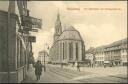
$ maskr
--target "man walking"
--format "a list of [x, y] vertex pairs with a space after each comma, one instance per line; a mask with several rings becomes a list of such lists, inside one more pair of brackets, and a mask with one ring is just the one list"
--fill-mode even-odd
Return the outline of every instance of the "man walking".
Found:
[[35, 66], [35, 73], [37, 80], [40, 80], [40, 76], [42, 75], [42, 71], [43, 65], [42, 66], [41, 61], [38, 60], [35, 65], [34, 68]]

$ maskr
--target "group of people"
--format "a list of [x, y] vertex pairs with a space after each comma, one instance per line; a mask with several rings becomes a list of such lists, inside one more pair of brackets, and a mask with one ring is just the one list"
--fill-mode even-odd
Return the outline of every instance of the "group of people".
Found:
[[[77, 70], [78, 71], [80, 72], [80, 64], [78, 63], [76, 64]], [[72, 68], [75, 64], [75, 61], [72, 66]]]

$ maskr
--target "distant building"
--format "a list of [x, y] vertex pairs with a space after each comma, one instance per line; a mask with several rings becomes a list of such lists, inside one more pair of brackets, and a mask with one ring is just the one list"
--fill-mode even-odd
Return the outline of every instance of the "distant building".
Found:
[[42, 64], [44, 64], [44, 60], [46, 64], [47, 63], [49, 62], [49, 56], [47, 52], [45, 51], [41, 51], [38, 53], [38, 57], [37, 60], [40, 60]]
[[94, 48], [92, 48], [88, 49], [85, 53], [85, 59], [87, 59], [91, 62], [92, 61], [94, 61]]
[[[114, 65], [127, 65], [128, 64], [127, 57], [128, 59], [127, 50], [127, 39], [122, 39], [124, 40], [120, 40], [112, 43], [108, 45], [98, 47], [94, 49], [93, 50], [96, 64], [100, 66], [103, 66], [104, 63], [112, 63]], [[93, 58], [93, 56], [92, 52], [88, 52], [87, 54], [86, 52], [86, 57], [87, 59], [88, 55], [92, 56]], [[89, 57], [88, 59], [90, 59]]]
[[112, 64], [119, 65], [124, 65], [122, 64], [126, 65], [127, 63], [127, 56], [128, 58], [127, 53], [127, 39], [122, 39], [124, 40], [121, 40], [114, 42], [111, 44], [106, 46], [104, 53], [105, 51], [105, 61], [110, 61], [114, 63]]
[[51, 48], [49, 53], [51, 62], [54, 63], [74, 63], [76, 61], [81, 61], [83, 60], [83, 56], [85, 51], [84, 41], [83, 41], [81, 36], [79, 32], [72, 26], [71, 25], [63, 27], [65, 28], [62, 32], [62, 28], [59, 14], [58, 14], [55, 26], [54, 41], [53, 46]]
[[95, 63], [95, 59], [94, 48], [92, 48], [88, 49], [85, 53], [85, 63], [87, 64], [91, 67], [93, 67]]
[[104, 50], [105, 46], [100, 46], [102, 47], [98, 47], [94, 49], [95, 56], [96, 60], [95, 58], [95, 63], [99, 65], [97, 66], [103, 66], [104, 64], [105, 59], [105, 55]]

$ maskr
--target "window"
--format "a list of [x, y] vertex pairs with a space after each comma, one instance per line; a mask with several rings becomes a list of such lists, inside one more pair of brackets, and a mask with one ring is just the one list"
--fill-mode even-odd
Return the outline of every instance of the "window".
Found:
[[76, 58], [78, 61], [78, 43], [76, 43]]
[[73, 47], [72, 43], [73, 42], [69, 43], [69, 59], [71, 60], [73, 57]]
[[65, 44], [64, 48], [65, 46], [64, 51], [65, 55], [64, 58], [67, 59], [67, 42], [65, 42]]
[[64, 42], [63, 44], [63, 53], [62, 51], [63, 55], [62, 58], [64, 61], [64, 54], [65, 56], [64, 51]]

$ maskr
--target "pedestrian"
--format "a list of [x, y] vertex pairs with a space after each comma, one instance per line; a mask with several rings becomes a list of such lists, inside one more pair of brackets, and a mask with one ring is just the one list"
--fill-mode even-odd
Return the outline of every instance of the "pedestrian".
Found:
[[106, 64], [104, 62], [104, 68], [106, 68]]
[[78, 62], [77, 65], [77, 71], [80, 71], [80, 66]]
[[37, 80], [40, 80], [40, 76], [42, 75], [42, 71], [43, 65], [42, 66], [41, 61], [38, 60], [34, 66], [35, 68], [35, 73]]

